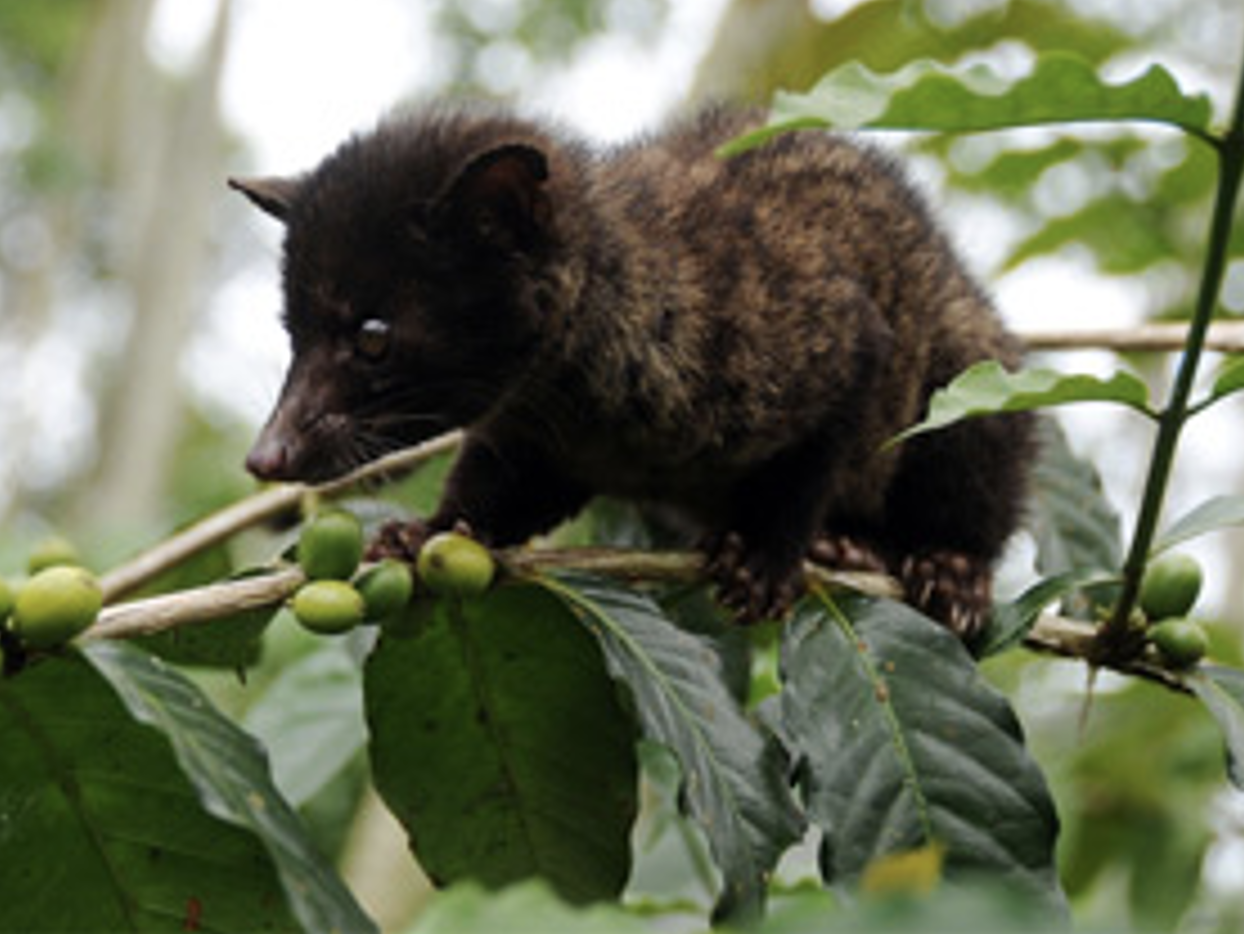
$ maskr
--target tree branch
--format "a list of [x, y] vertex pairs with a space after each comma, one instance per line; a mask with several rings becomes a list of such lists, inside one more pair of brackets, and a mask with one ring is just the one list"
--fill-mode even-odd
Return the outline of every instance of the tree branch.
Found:
[[177, 592], [105, 606], [94, 624], [83, 636], [88, 639], [123, 639], [152, 634], [179, 627], [204, 623], [249, 610], [276, 605], [288, 598], [306, 579], [300, 568], [292, 565], [263, 575], [220, 582]]
[[461, 432], [450, 432], [413, 447], [391, 454], [369, 463], [338, 479], [317, 485], [294, 483], [277, 485], [260, 491], [200, 520], [102, 576], [100, 582], [106, 604], [112, 603], [195, 554], [225, 540], [241, 530], [299, 507], [306, 497], [335, 498], [359, 486], [384, 480], [394, 475], [403, 473], [436, 456], [451, 450], [461, 442]]
[[[1102, 349], [1124, 352], [1174, 352], [1183, 350], [1187, 339], [1189, 324], [1180, 322], [1155, 322], [1127, 328], [1105, 329], [1034, 330], [1020, 331], [1018, 335], [1029, 350], [1079, 350]], [[1206, 336], [1205, 349], [1227, 353], [1244, 353], [1244, 321], [1223, 321], [1212, 324]]]

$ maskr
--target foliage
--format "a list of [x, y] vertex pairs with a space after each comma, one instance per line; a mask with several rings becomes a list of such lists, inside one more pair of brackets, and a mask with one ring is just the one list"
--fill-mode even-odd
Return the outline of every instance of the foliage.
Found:
[[[645, 915], [761, 930], [1046, 929], [1067, 924], [1070, 905], [1114, 866], [1125, 872], [1134, 919], [1171, 927], [1198, 897], [1198, 871], [1210, 834], [1186, 814], [1227, 782], [1244, 789], [1244, 673], [1230, 649], [1214, 645], [1215, 663], [1166, 671], [1133, 628], [1135, 589], [1152, 554], [1244, 519], [1240, 497], [1215, 496], [1160, 530], [1159, 519], [1183, 426], [1244, 386], [1238, 365], [1225, 368], [1201, 399], [1190, 399], [1204, 328], [1216, 307], [1225, 260], [1238, 245], [1230, 224], [1244, 157], [1244, 110], [1225, 131], [1212, 129], [1206, 98], [1184, 93], [1160, 66], [1129, 82], [1103, 81], [1098, 66], [1118, 37], [1095, 30], [1096, 54], [1042, 56], [1022, 80], [915, 60], [925, 33], [900, 33], [902, 61], [842, 65], [809, 94], [776, 103], [773, 132], [824, 124], [957, 131], [1086, 120], [1170, 123], [1199, 147], [1160, 178], [1149, 206], [1162, 211], [1161, 192], [1217, 197], [1194, 324], [1175, 391], [1159, 402], [1138, 377], [974, 367], [938, 396], [919, 432], [994, 412], [1092, 402], [1137, 411], [1159, 426], [1138, 523], [1125, 544], [1097, 473], [1051, 431], [1040, 465], [1032, 519], [1037, 575], [1018, 598], [1001, 604], [974, 655], [936, 624], [894, 601], [814, 587], [781, 632], [724, 637], [718, 613], [699, 590], [654, 573], [646, 584], [550, 569], [512, 555], [499, 583], [479, 597], [421, 595], [396, 626], [365, 630], [291, 658], [261, 660], [258, 637], [289, 626], [278, 598], [164, 635], [142, 647], [99, 642], [11, 659], [0, 685], [0, 861], [16, 870], [23, 897], [0, 900], [0, 927], [373, 930], [311, 828], [307, 810], [367, 756], [371, 777], [432, 880], [446, 888], [412, 930], [499, 930], [520, 922], [546, 930], [651, 930]], [[1087, 636], [1055, 647], [1098, 664], [1160, 680], [1164, 691], [1133, 678], [1096, 701], [1112, 719], [1061, 758], [1030, 744], [1015, 712], [1023, 640], [1040, 647], [1041, 613], [1059, 602]], [[1021, 195], [1029, 180], [1096, 147], [1131, 161], [1145, 141], [1097, 145], [1070, 138], [994, 159], [974, 181]], [[654, 813], [666, 817], [653, 832], [710, 894], [653, 903], [634, 885], [650, 855], [635, 837]], [[249, 669], [260, 683], [249, 711], [233, 718], [195, 684], [204, 666]], [[235, 573], [230, 555], [216, 542], [159, 585], [175, 602]], [[1030, 256], [1092, 229], [1091, 241], [1140, 202], [1103, 201], [1050, 235], [1047, 227], [1018, 248]], [[650, 533], [603, 511], [584, 524], [636, 541]], [[898, 7], [875, 1], [844, 17], [844, 36]], [[1066, 773], [1094, 788], [1080, 808], [1059, 799]], [[1130, 269], [1175, 253], [1161, 238], [1136, 248]], [[287, 563], [265, 557], [238, 570], [239, 583]], [[1046, 4], [1014, 2], [1005, 9], [1009, 29]], [[1132, 782], [1146, 767], [1162, 771], [1161, 785]], [[1063, 734], [1076, 734], [1068, 703], [1057, 712]], [[801, 840], [814, 845], [815, 859], [799, 864]]]
[[1184, 95], [1169, 72], [1157, 65], [1133, 81], [1115, 86], [1102, 81], [1091, 63], [1070, 54], [1054, 53], [1041, 57], [1030, 74], [1009, 82], [986, 65], [958, 71], [930, 61], [915, 61], [894, 74], [877, 75], [860, 63], [849, 63], [831, 72], [807, 94], [778, 94], [766, 127], [727, 149], [730, 155], [785, 131], [820, 127], [843, 129], [875, 128], [956, 132], [992, 130], [1050, 123], [1104, 122], [1116, 120], [1166, 122], [1199, 136], [1206, 132], [1211, 109], [1207, 97]]

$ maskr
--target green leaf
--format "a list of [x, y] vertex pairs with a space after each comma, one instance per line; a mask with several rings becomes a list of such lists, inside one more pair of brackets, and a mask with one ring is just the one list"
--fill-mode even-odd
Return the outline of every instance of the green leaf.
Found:
[[893, 443], [971, 418], [1003, 412], [1027, 411], [1067, 404], [1096, 401], [1121, 403], [1147, 415], [1152, 415], [1148, 407], [1148, 391], [1144, 382], [1132, 374], [1120, 371], [1107, 380], [1084, 374], [1066, 374], [1046, 369], [1009, 371], [996, 361], [989, 360], [976, 363], [931, 396], [927, 418], [896, 436]]
[[624, 887], [630, 868], [629, 832], [636, 814], [637, 775], [632, 724], [619, 703], [597, 646], [560, 602], [532, 584], [499, 587], [477, 600], [437, 602], [431, 619], [409, 639], [382, 637], [364, 669], [365, 710], [372, 737], [370, 753], [377, 789], [407, 830], [419, 863], [439, 885], [470, 879], [493, 888], [536, 876], [545, 879], [566, 899], [576, 902], [616, 898]]
[[275, 784], [294, 807], [302, 807], [344, 770], [364, 749], [367, 737], [362, 708], [362, 680], [359, 668], [344, 641], [324, 639], [321, 647], [286, 667], [246, 714], [243, 727], [263, 743], [271, 760]]
[[1221, 495], [1212, 498], [1196, 507], [1176, 521], [1159, 537], [1152, 549], [1152, 554], [1160, 553], [1186, 541], [1214, 531], [1244, 525], [1244, 496]]
[[183, 773], [166, 737], [133, 717], [104, 677], [79, 654], [74, 653], [37, 662], [16, 676], [0, 681], [0, 839], [3, 843], [3, 896], [0, 900], [0, 931], [287, 930], [294, 926], [279, 877], [258, 838], [206, 811], [195, 788]]
[[1244, 672], [1222, 666], [1212, 665], [1202, 665], [1186, 678], [1187, 684], [1204, 704], [1216, 721], [1223, 735], [1226, 748], [1228, 777], [1237, 788], [1244, 790]]
[[932, 892], [917, 897], [899, 892], [889, 897], [870, 897], [845, 905], [823, 889], [808, 886], [776, 896], [757, 934], [880, 934], [950, 932], [988, 932], [992, 934], [1028, 934], [1061, 930], [1050, 922], [1049, 912], [1011, 888], [974, 879], [971, 885], [938, 887]]
[[[1092, 463], [1080, 458], [1072, 451], [1060, 426], [1051, 418], [1039, 422], [1038, 458], [1033, 471], [1030, 500], [1026, 523], [1037, 545], [1036, 566], [1041, 573], [1048, 576], [1088, 570], [1089, 578], [1084, 584], [1099, 582], [1091, 577], [1098, 570], [1117, 569], [1122, 562], [1122, 546], [1119, 516], [1107, 498], [1098, 472]], [[1099, 602], [1092, 593], [1078, 593], [1074, 590], [1063, 591], [1063, 613], [1080, 618], [1091, 618]]]
[[500, 892], [489, 891], [473, 883], [460, 884], [436, 896], [421, 913], [410, 934], [497, 934], [501, 932], [536, 932], [548, 934], [644, 934], [653, 930], [649, 923], [615, 906], [598, 905], [586, 909], [570, 905], [558, 899], [548, 886], [538, 881], [529, 881], [511, 886]]
[[1152, 201], [1139, 201], [1126, 193], [1106, 191], [1080, 209], [1069, 215], [1043, 219], [1041, 226], [1011, 249], [1004, 263], [1004, 270], [1009, 271], [1036, 257], [1059, 254], [1073, 247], [1091, 249], [1102, 272], [1118, 275], [1134, 274], [1179, 254], [1180, 244], [1172, 235], [1173, 224], [1168, 206]]
[[1033, 585], [1012, 603], [996, 606], [989, 627], [975, 653], [980, 658], [1000, 653], [1019, 644], [1036, 623], [1042, 611], [1052, 603], [1087, 587], [1118, 583], [1118, 574], [1089, 568], [1080, 568], [1047, 578]]
[[703, 828], [724, 884], [715, 913], [720, 918], [748, 918], [759, 914], [768, 876], [784, 851], [802, 835], [803, 822], [790, 794], [778, 749], [744, 714], [723, 683], [716, 653], [701, 640], [675, 627], [646, 595], [577, 574], [542, 582], [570, 606], [602, 643], [613, 676], [628, 687], [645, 737], [670, 749], [678, 759], [683, 774], [685, 802], [691, 817]]
[[1209, 397], [1200, 407], [1202, 408], [1226, 396], [1244, 390], [1244, 357], [1233, 357], [1222, 368], [1216, 378]]
[[[146, 650], [164, 659], [178, 664], [238, 669], [252, 667], [259, 662], [262, 651], [262, 635], [278, 609], [274, 607], [255, 609], [194, 626], [177, 627], [137, 639], [136, 643]], [[126, 599], [168, 593], [217, 582], [228, 578], [237, 579], [268, 572], [258, 568], [234, 574], [228, 550], [222, 545], [197, 553], [154, 579]]]
[[870, 862], [884, 855], [935, 843], [945, 846], [948, 878], [979, 873], [1009, 884], [1044, 902], [1055, 916], [1066, 912], [1053, 861], [1058, 819], [1041, 771], [1025, 750], [1021, 729], [1007, 702], [983, 680], [962, 644], [944, 628], [896, 602], [852, 598], [838, 602], [819, 594], [800, 604], [783, 646], [785, 685], [781, 698], [788, 737], [801, 764], [800, 783], [810, 816], [826, 835], [820, 861], [827, 883], [852, 885]]
[[1072, 54], [1054, 52], [1040, 56], [1030, 74], [1012, 81], [982, 63], [965, 68], [950, 68], [929, 59], [916, 61], [891, 74], [879, 75], [857, 62], [850, 62], [826, 74], [809, 93], [777, 93], [765, 128], [729, 143], [723, 151], [730, 156], [754, 147], [775, 135], [795, 129], [830, 127], [846, 130], [869, 128], [955, 132], [970, 132], [1058, 123], [1097, 122], [1155, 122], [1173, 125], [1197, 136], [1206, 136], [1213, 109], [1207, 96], [1184, 94], [1168, 70], [1156, 64], [1134, 80], [1114, 85], [1101, 80], [1092, 64]]
[[[97, 642], [85, 652], [92, 665], [109, 682], [134, 719], [155, 728], [168, 741], [182, 773], [192, 782], [206, 810], [235, 826], [251, 832], [266, 849], [279, 874], [287, 902], [301, 925], [308, 930], [375, 931], [375, 925], [366, 917], [328, 861], [313, 846], [301, 821], [272, 784], [264, 754], [254, 740], [216, 710], [194, 684], [159, 660], [124, 644]], [[135, 813], [142, 814], [144, 805], [138, 804]]]

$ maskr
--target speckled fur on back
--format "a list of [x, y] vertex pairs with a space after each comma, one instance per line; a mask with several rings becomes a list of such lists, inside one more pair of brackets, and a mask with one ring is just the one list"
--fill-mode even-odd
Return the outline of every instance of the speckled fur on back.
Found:
[[[286, 221], [286, 320], [294, 339], [295, 361], [281, 403], [248, 461], [261, 476], [313, 478], [340, 471], [366, 456], [458, 424], [471, 432], [430, 529], [465, 520], [483, 539], [503, 545], [545, 530], [601, 492], [678, 506], [701, 525], [722, 599], [747, 619], [781, 611], [798, 590], [800, 561], [809, 553], [842, 564], [887, 568], [903, 579], [910, 600], [965, 634], [977, 630], [988, 608], [990, 568], [1018, 520], [1032, 432], [1028, 416], [991, 417], [883, 450], [885, 441], [921, 417], [931, 391], [982, 358], [1016, 363], [1018, 349], [890, 159], [830, 134], [796, 133], [734, 159], [718, 159], [715, 148], [755, 123], [755, 114], [717, 108], [633, 144], [599, 152], [542, 125], [492, 111], [436, 108], [399, 117], [346, 144], [306, 177], [235, 183], [258, 204]], [[388, 340], [381, 360], [358, 361], [364, 326]]]

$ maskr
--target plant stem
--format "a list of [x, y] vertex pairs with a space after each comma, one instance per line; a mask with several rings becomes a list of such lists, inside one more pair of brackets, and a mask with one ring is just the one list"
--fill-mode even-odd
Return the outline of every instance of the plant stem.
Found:
[[1226, 265], [1238, 194], [1244, 169], [1244, 67], [1242, 63], [1233, 116], [1225, 135], [1213, 140], [1219, 160], [1218, 186], [1210, 225], [1207, 251], [1194, 312], [1168, 403], [1160, 418], [1136, 526], [1123, 570], [1123, 588], [1114, 612], [1099, 632], [1099, 654], [1103, 659], [1130, 650], [1131, 633], [1129, 623], [1158, 524], [1181, 432], [1189, 417], [1189, 401], [1212, 318], [1217, 306]]

